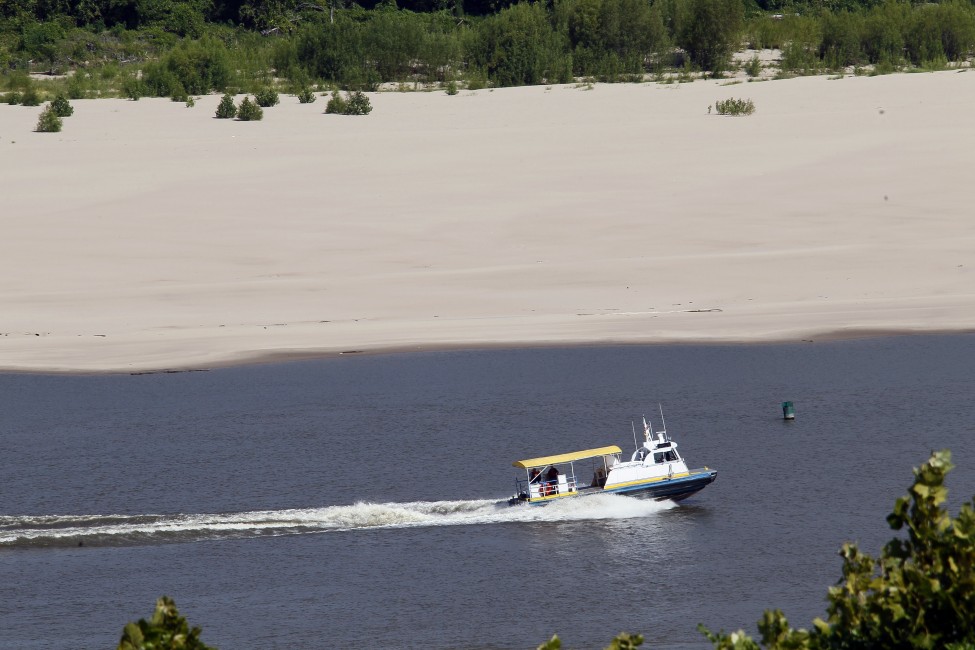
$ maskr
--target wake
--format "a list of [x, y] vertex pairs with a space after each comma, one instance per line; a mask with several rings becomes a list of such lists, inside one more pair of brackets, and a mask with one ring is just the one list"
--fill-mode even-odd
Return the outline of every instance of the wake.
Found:
[[504, 501], [476, 500], [396, 503], [374, 503], [362, 502], [346, 506], [214, 514], [130, 515], [76, 515], [0, 516], [0, 549], [85, 546], [125, 546], [227, 539], [243, 539], [260, 537], [363, 530], [528, 522], [551, 522], [645, 517], [670, 508], [676, 504], [608, 494], [553, 503], [544, 507], [510, 506]]

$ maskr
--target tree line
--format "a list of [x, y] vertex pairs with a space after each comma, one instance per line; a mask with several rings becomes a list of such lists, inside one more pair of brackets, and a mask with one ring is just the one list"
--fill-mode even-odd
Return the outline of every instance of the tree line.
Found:
[[318, 84], [357, 90], [374, 89], [381, 83], [449, 83], [463, 79], [472, 87], [564, 83], [581, 77], [604, 81], [625, 81], [676, 70], [699, 71], [718, 76], [732, 67], [731, 54], [744, 46], [781, 48], [783, 71], [802, 74], [869, 64], [884, 72], [908, 66], [935, 68], [967, 59], [975, 48], [975, 10], [971, 0], [916, 4], [908, 0], [835, 1], [822, 0], [815, 5], [793, 5], [790, 13], [774, 14], [774, 0], [689, 0], [544, 0], [518, 3], [456, 0], [403, 1], [403, 9], [390, 0], [368, 7], [339, 0], [5, 0], [0, 5], [0, 67], [6, 76], [21, 71], [78, 69], [83, 74], [68, 91], [75, 98], [97, 95], [106, 85], [144, 82], [144, 93], [165, 96], [181, 91], [192, 94], [232, 90], [243, 92], [281, 78], [297, 88]]

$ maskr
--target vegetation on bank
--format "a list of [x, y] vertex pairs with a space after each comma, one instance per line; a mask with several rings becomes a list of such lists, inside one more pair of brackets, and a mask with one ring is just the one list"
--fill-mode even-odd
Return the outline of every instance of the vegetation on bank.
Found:
[[749, 115], [754, 113], [755, 109], [754, 103], [749, 99], [730, 98], [725, 100], [719, 100], [715, 102], [715, 108], [718, 115], [729, 115], [734, 116]]
[[[975, 650], [975, 527], [975, 500], [963, 504], [957, 517], [951, 517], [944, 504], [947, 498], [946, 477], [952, 468], [949, 451], [935, 452], [921, 467], [914, 470], [915, 479], [906, 496], [897, 499], [886, 523], [898, 534], [885, 545], [878, 559], [861, 552], [855, 544], [843, 544], [840, 554], [843, 560], [841, 579], [827, 591], [827, 618], [814, 620], [811, 630], [791, 628], [780, 610], [767, 610], [757, 625], [762, 639], [758, 643], [742, 630], [732, 633], [713, 633], [701, 624], [699, 628], [718, 650], [848, 650], [878, 648]], [[126, 624], [117, 650], [209, 650], [200, 640], [200, 628], [190, 628], [170, 598], [159, 598], [152, 619]], [[643, 644], [643, 636], [623, 633], [614, 638], [606, 650], [631, 650]], [[561, 642], [557, 636], [538, 646], [538, 650], [560, 650]]]
[[[975, 48], [975, 9], [971, 0], [917, 3], [906, 0], [557, 0], [511, 3], [505, 0], [412, 0], [352, 3], [318, 0], [7, 0], [0, 5], [0, 90], [9, 104], [38, 93], [38, 82], [27, 73], [53, 73], [57, 78], [42, 85], [42, 101], [60, 93], [71, 99], [104, 96], [159, 96], [181, 101], [209, 92], [256, 93], [271, 89], [298, 94], [309, 89], [375, 90], [383, 83], [405, 88], [506, 86], [566, 82], [580, 78], [602, 81], [662, 80], [667, 73], [720, 75], [733, 68], [732, 53], [745, 47], [781, 49], [780, 75], [808, 74], [853, 67], [885, 72], [908, 68], [939, 69], [968, 59]], [[745, 64], [750, 76], [758, 76], [762, 64], [757, 59]]]

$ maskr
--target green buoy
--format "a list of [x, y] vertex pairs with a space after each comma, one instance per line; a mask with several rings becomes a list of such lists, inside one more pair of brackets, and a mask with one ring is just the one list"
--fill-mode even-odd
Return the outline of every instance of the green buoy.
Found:
[[795, 420], [795, 409], [792, 401], [786, 401], [782, 403], [782, 411], [784, 420]]

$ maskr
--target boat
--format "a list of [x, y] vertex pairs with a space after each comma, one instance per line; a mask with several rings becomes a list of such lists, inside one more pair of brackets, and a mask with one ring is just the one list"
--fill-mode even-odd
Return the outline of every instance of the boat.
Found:
[[516, 478], [516, 493], [508, 501], [510, 505], [543, 505], [562, 499], [610, 493], [640, 496], [657, 500], [679, 501], [697, 493], [716, 479], [717, 471], [709, 468], [689, 469], [677, 450], [677, 444], [668, 436], [661, 409], [662, 430], [654, 432], [644, 415], [643, 420], [644, 441], [634, 452], [629, 461], [622, 461], [622, 449], [615, 445], [517, 461], [512, 466], [526, 470], [524, 478]]

